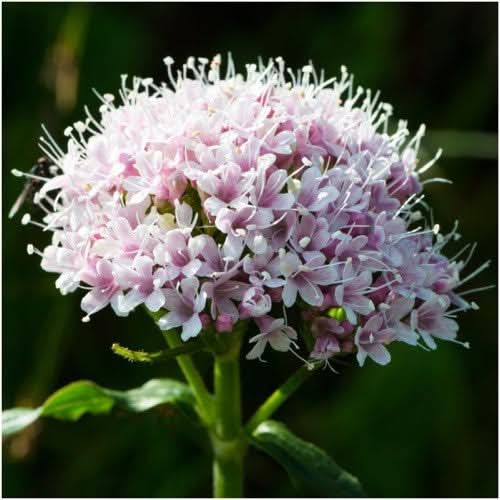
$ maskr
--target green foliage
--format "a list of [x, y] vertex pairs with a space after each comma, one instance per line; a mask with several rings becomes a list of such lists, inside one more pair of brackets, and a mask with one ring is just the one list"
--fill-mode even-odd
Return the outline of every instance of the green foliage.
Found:
[[43, 405], [36, 409], [16, 408], [4, 411], [2, 415], [2, 432], [4, 437], [16, 433], [31, 424], [40, 416], [55, 418], [61, 420], [77, 421], [83, 414], [104, 415], [109, 414], [112, 408], [116, 407], [133, 412], [143, 412], [161, 404], [169, 404], [192, 416], [194, 412], [193, 408], [194, 400], [191, 390], [186, 384], [170, 379], [152, 379], [140, 387], [126, 391], [111, 390], [101, 387], [90, 381], [78, 381], [70, 384], [60, 389], [47, 399]]
[[284, 424], [269, 420], [262, 423], [253, 431], [251, 440], [254, 445], [270, 455], [285, 468], [294, 484], [309, 496], [324, 497], [363, 497], [364, 493], [359, 481], [353, 476], [341, 468], [320, 448], [297, 437]]
[[33, 409], [25, 408], [16, 408], [2, 412], [2, 435], [7, 436], [13, 434], [28, 426], [36, 420], [40, 416], [42, 409], [40, 408]]

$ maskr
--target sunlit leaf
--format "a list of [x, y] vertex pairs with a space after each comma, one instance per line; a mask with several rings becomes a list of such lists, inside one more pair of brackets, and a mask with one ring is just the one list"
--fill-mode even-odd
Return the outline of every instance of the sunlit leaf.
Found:
[[4, 437], [21, 430], [31, 424], [40, 416], [56, 418], [62, 420], [77, 421], [83, 414], [103, 415], [108, 414], [114, 406], [132, 412], [143, 412], [161, 404], [169, 404], [191, 415], [194, 415], [194, 398], [190, 388], [185, 384], [175, 380], [165, 379], [152, 379], [140, 387], [126, 391], [120, 391], [103, 388], [90, 381], [78, 381], [70, 384], [60, 389], [47, 399], [43, 405], [36, 409], [16, 408], [4, 411], [2, 417], [2, 433]]
[[14, 408], [9, 410], [4, 411], [2, 415], [2, 433], [4, 436], [16, 433], [34, 422], [41, 414], [41, 408], [32, 409], [24, 408]]

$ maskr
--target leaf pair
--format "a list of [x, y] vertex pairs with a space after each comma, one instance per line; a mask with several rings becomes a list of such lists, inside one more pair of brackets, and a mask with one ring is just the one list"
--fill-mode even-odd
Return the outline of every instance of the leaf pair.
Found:
[[[63, 387], [46, 400], [44, 404], [36, 409], [16, 408], [2, 412], [2, 436], [8, 436], [25, 428], [40, 417], [52, 417], [62, 420], [77, 421], [83, 414], [106, 415], [115, 407], [134, 412], [143, 412], [162, 404], [170, 404], [190, 416], [195, 415], [195, 401], [190, 387], [183, 383], [169, 379], [152, 379], [140, 387], [126, 391], [111, 390], [102, 387], [90, 381], [78, 381]], [[259, 424], [248, 436], [252, 445], [268, 454], [284, 467], [296, 487], [307, 496], [336, 497], [356, 497], [365, 496], [357, 479], [339, 467], [323, 450], [297, 437], [284, 425], [276, 421], [268, 420]]]
[[35, 409], [21, 408], [16, 408], [4, 411], [2, 417], [2, 433], [4, 437], [17, 432], [28, 426], [40, 417], [51, 417], [63, 420], [76, 421], [87, 412], [94, 415], [108, 414], [114, 406], [133, 412], [143, 412], [161, 404], [169, 404], [192, 416], [194, 412], [194, 399], [191, 389], [186, 384], [170, 379], [152, 379], [140, 387], [126, 391], [111, 390], [101, 387], [93, 382], [84, 380], [72, 383], [60, 389], [47, 399], [43, 405]]

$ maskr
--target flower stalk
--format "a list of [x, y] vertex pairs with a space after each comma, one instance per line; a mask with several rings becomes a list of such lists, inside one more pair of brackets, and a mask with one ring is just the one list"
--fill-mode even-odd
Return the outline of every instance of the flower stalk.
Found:
[[[197, 403], [199, 415], [205, 425], [211, 425], [213, 418], [213, 399], [206, 387], [204, 381], [191, 358], [188, 354], [183, 354], [176, 357], [176, 360], [182, 372], [192, 389]], [[177, 332], [172, 331], [162, 332], [164, 338], [168, 346], [172, 349], [180, 348], [183, 344]]]
[[228, 333], [222, 334], [227, 348], [224, 352], [216, 354], [214, 364], [215, 419], [211, 434], [214, 455], [213, 470], [213, 494], [215, 498], [243, 497], [244, 482], [243, 465], [246, 448], [246, 444], [242, 427], [240, 375], [240, 356], [242, 337], [244, 330], [244, 325]]
[[249, 434], [261, 423], [265, 420], [269, 419], [288, 398], [310, 377], [318, 365], [316, 364], [302, 365], [293, 375], [288, 378], [288, 380], [272, 393], [249, 420], [245, 426], [245, 431]]

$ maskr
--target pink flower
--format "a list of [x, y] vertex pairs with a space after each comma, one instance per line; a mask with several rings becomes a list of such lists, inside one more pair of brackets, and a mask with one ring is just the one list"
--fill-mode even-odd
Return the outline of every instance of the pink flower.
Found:
[[410, 314], [414, 306], [414, 300], [402, 297], [401, 297], [388, 304], [383, 304], [385, 307], [382, 308], [382, 304], [378, 308], [385, 312], [383, 312], [387, 326], [395, 331], [395, 340], [404, 342], [411, 345], [417, 345], [418, 336], [414, 329], [409, 325], [409, 321], [401, 321], [405, 318], [409, 319]]
[[348, 319], [351, 323], [356, 324], [356, 313], [363, 315], [367, 315], [374, 311], [374, 306], [371, 300], [366, 297], [367, 290], [372, 281], [371, 274], [366, 271], [356, 274], [353, 267], [351, 259], [347, 259], [342, 272], [342, 283], [335, 288], [335, 299], [338, 305], [343, 307]]
[[81, 304], [82, 309], [89, 315], [96, 313], [110, 303], [117, 314], [122, 314], [118, 306], [121, 288], [114, 278], [113, 273], [113, 266], [109, 261], [103, 260], [98, 260], [95, 264], [81, 272], [79, 276], [82, 281], [94, 287], [83, 297]]
[[112, 271], [112, 275], [116, 282], [122, 290], [130, 289], [124, 296], [120, 297], [118, 304], [118, 309], [123, 313], [128, 313], [143, 302], [151, 311], [157, 311], [162, 307], [165, 302], [165, 298], [161, 289], [165, 283], [166, 279], [166, 271], [160, 268], [153, 271], [153, 260], [146, 256], [139, 256], [134, 259], [131, 266], [116, 264]]
[[239, 315], [242, 320], [251, 317], [258, 317], [262, 316], [270, 311], [272, 306], [271, 298], [269, 295], [265, 294], [263, 288], [257, 287], [252, 287], [247, 289], [243, 297], [239, 307]]
[[328, 230], [328, 223], [326, 219], [322, 217], [316, 217], [311, 214], [307, 214], [300, 217], [300, 222], [296, 222], [295, 226], [293, 229], [293, 235], [290, 242], [295, 251], [299, 253], [306, 251], [320, 251], [327, 245], [330, 240], [331, 236]]
[[197, 184], [200, 189], [211, 196], [207, 198], [204, 203], [204, 207], [210, 215], [216, 216], [221, 209], [230, 207], [237, 208], [247, 205], [247, 194], [252, 184], [252, 177], [245, 178], [242, 173], [240, 168], [237, 164], [229, 163], [221, 166], [216, 170], [205, 173], [197, 180]]
[[285, 170], [277, 169], [272, 170], [270, 166], [275, 159], [275, 155], [266, 155], [258, 160], [261, 160], [257, 164], [257, 173], [255, 181], [255, 185], [251, 192], [250, 201], [254, 206], [261, 208], [266, 208], [274, 210], [287, 210], [291, 208], [294, 202], [294, 198], [292, 194], [287, 192], [282, 192], [288, 178], [287, 174]]
[[310, 357], [321, 360], [326, 360], [335, 354], [341, 352], [342, 348], [342, 342], [347, 336], [344, 327], [335, 319], [323, 317], [318, 317], [313, 320], [312, 324], [311, 331], [315, 339], [315, 344]]
[[334, 267], [330, 265], [325, 265], [326, 258], [319, 252], [311, 252], [304, 255], [305, 263], [293, 252], [284, 253], [284, 252], [277, 257], [277, 261], [282, 279], [275, 280], [272, 284], [267, 285], [273, 287], [284, 285], [283, 292], [283, 302], [288, 308], [295, 303], [298, 292], [305, 302], [314, 306], [318, 306], [322, 304], [323, 300], [323, 293], [318, 285], [329, 285], [335, 282], [338, 277], [337, 273]]
[[190, 278], [196, 275], [202, 266], [202, 261], [198, 258], [203, 249], [205, 243], [202, 236], [192, 237], [186, 236], [182, 231], [174, 229], [165, 234], [163, 243], [155, 247], [154, 251], [155, 263], [165, 266], [165, 273], [169, 280], [173, 280], [179, 276]]
[[383, 328], [384, 321], [382, 315], [378, 314], [373, 316], [365, 323], [363, 327], [359, 327], [355, 336], [355, 344], [358, 349], [357, 356], [357, 360], [362, 367], [367, 357], [369, 357], [378, 364], [384, 365], [390, 362], [391, 357], [385, 345], [391, 342], [394, 338], [394, 330], [387, 328]]
[[269, 316], [264, 316], [255, 320], [260, 329], [260, 333], [250, 339], [251, 343], [255, 342], [255, 346], [248, 353], [246, 358], [249, 359], [261, 358], [267, 344], [269, 343], [274, 350], [285, 352], [289, 350], [291, 345], [294, 345], [294, 340], [297, 339], [297, 334], [293, 328], [285, 325], [283, 318], [275, 319]]
[[159, 319], [158, 324], [161, 330], [168, 330], [182, 326], [181, 338], [185, 341], [192, 337], [197, 336], [202, 328], [202, 323], [200, 319], [200, 314], [204, 309], [206, 301], [206, 292], [199, 292], [199, 281], [195, 278], [186, 278], [181, 281], [179, 288], [164, 290], [165, 300], [165, 307], [169, 312]]
[[451, 300], [446, 296], [440, 296], [436, 295], [431, 299], [425, 302], [416, 309], [411, 312], [411, 327], [419, 333], [427, 346], [431, 349], [436, 349], [436, 344], [433, 337], [439, 338], [445, 340], [455, 340], [458, 329], [458, 323], [452, 319], [445, 316], [445, 312], [448, 308]]
[[319, 169], [311, 167], [302, 174], [300, 185], [300, 189], [297, 196], [297, 204], [306, 212], [317, 212], [323, 209], [330, 203], [336, 200], [339, 194], [336, 188], [328, 183], [328, 178], [322, 175]]

